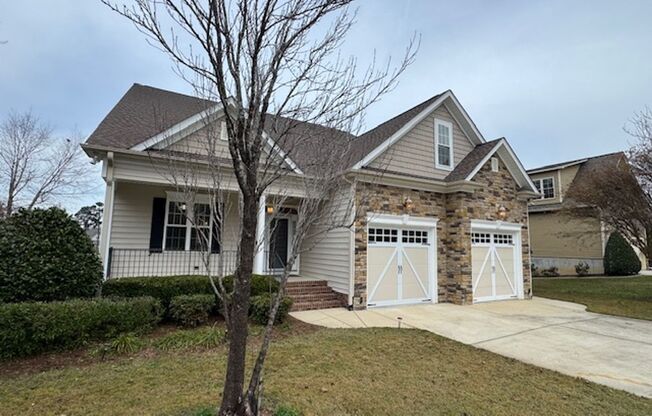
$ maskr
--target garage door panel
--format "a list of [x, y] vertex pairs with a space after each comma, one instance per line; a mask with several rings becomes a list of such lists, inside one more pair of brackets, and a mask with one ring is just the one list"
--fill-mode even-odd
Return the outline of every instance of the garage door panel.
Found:
[[434, 271], [435, 259], [429, 256], [436, 256], [434, 249], [434, 244], [435, 233], [429, 229], [405, 227], [385, 227], [373, 225], [369, 227], [367, 245], [367, 278], [368, 306], [388, 305], [400, 303], [413, 303], [431, 300], [431, 286], [434, 282]]
[[518, 235], [502, 232], [498, 233], [486, 232], [472, 232], [472, 268], [474, 299], [481, 300], [503, 299], [511, 297], [518, 297], [518, 285], [516, 280], [519, 276], [515, 266], [520, 260], [520, 254], [513, 243]]
[[402, 277], [402, 295], [403, 299], [419, 299], [428, 297], [428, 273], [429, 269], [428, 254], [428, 248], [408, 248], [403, 249], [404, 254], [403, 258]]
[[397, 277], [397, 249], [394, 247], [370, 247], [368, 250], [368, 286], [370, 301], [373, 296], [373, 301], [382, 301], [396, 298], [398, 293], [396, 285]]

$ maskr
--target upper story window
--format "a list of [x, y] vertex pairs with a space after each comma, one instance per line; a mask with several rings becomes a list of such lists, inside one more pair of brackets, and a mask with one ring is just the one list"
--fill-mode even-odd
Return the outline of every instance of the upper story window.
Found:
[[435, 148], [436, 168], [450, 170], [453, 168], [453, 130], [452, 123], [443, 120], [435, 119]]
[[555, 196], [554, 181], [552, 177], [544, 178], [532, 180], [534, 184], [541, 195], [541, 199], [547, 199], [554, 198]]

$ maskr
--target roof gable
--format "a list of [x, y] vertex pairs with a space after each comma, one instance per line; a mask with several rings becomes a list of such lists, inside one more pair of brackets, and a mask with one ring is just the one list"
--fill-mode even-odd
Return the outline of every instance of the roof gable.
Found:
[[463, 130], [470, 141], [476, 145], [486, 142], [480, 132], [452, 92], [448, 90], [429, 99], [363, 134], [356, 139], [356, 150], [355, 154], [357, 162], [353, 165], [353, 169], [358, 169], [367, 165], [378, 157], [411, 130], [420, 122], [440, 106], [444, 105]]
[[162, 132], [182, 121], [215, 105], [213, 102], [190, 96], [138, 84], [133, 84], [130, 88], [100, 123], [93, 133], [87, 139], [86, 143], [128, 149], [144, 140]]

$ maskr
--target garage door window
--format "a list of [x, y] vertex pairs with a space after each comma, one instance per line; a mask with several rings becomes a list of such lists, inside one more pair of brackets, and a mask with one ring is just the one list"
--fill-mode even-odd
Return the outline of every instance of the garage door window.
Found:
[[494, 243], [498, 245], [513, 245], [513, 236], [510, 234], [494, 234]]
[[491, 234], [487, 233], [472, 233], [472, 243], [475, 244], [489, 244], [491, 241]]
[[402, 230], [402, 243], [428, 245], [428, 231], [422, 230]]
[[369, 228], [368, 233], [368, 243], [372, 244], [377, 243], [396, 243], [398, 240], [398, 229], [378, 228]]

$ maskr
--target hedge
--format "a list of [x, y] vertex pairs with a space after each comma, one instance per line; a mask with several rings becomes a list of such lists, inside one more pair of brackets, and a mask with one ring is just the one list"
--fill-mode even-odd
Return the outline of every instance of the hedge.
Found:
[[90, 341], [109, 339], [126, 332], [143, 332], [154, 327], [160, 321], [162, 309], [159, 301], [151, 297], [141, 297], [129, 299], [79, 299], [46, 303], [38, 302], [31, 302], [0, 304], [0, 358], [7, 358], [30, 355], [46, 351], [75, 348], [83, 345]]
[[[251, 298], [249, 313], [250, 319], [254, 322], [261, 325], [267, 325], [269, 318], [269, 313], [271, 308], [271, 304], [274, 298], [268, 294], [261, 294]], [[292, 299], [288, 297], [284, 297], [281, 301], [274, 323], [279, 324], [286, 321], [293, 303]]]
[[621, 234], [615, 232], [610, 235], [605, 248], [604, 263], [604, 272], [608, 275], [630, 275], [638, 273], [641, 269], [641, 262], [634, 250]]
[[76, 221], [64, 211], [58, 208], [28, 210], [22, 209], [8, 218], [0, 220], [0, 302], [48, 301], [95, 296], [102, 280], [102, 266], [96, 251], [90, 239]]
[[191, 295], [182, 295], [172, 298], [169, 308], [169, 315], [172, 320], [178, 324], [185, 326], [194, 327], [206, 323], [211, 313], [216, 311], [217, 307], [217, 297], [213, 294], [193, 294]]
[[[121, 297], [150, 296], [159, 299], [169, 315], [169, 308], [172, 298], [182, 295], [203, 294], [215, 294], [207, 276], [166, 276], [164, 277], [141, 277], [110, 279], [103, 283], [102, 295], [106, 297], [117, 296]], [[279, 283], [273, 276], [253, 275], [251, 285], [251, 296], [256, 296], [270, 292], [275, 293], [279, 290]], [[233, 287], [233, 276], [228, 276], [223, 279], [223, 284], [227, 291], [231, 291]]]

